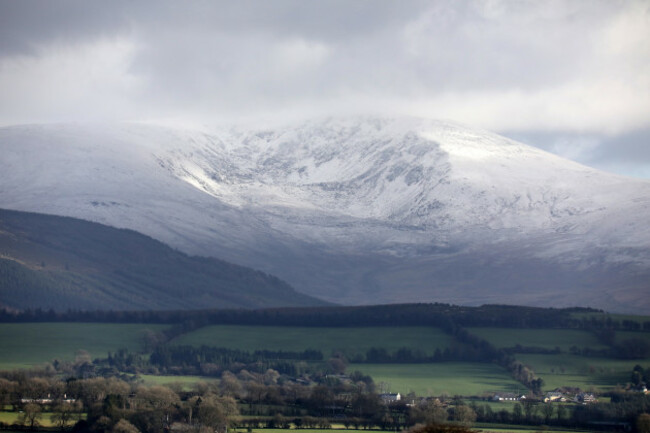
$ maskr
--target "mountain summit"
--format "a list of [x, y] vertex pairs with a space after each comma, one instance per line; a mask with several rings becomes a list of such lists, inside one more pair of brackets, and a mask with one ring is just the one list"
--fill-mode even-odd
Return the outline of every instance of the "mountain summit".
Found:
[[142, 232], [190, 254], [210, 255], [277, 275], [304, 293], [340, 304], [429, 301], [466, 304], [503, 303], [554, 306], [584, 305], [615, 311], [646, 311], [650, 304], [650, 182], [600, 172], [491, 133], [469, 129], [452, 123], [409, 118], [359, 117], [310, 121], [283, 127], [261, 128], [231, 127], [201, 131], [140, 124], [19, 126], [0, 129], [0, 207], [77, 217]]

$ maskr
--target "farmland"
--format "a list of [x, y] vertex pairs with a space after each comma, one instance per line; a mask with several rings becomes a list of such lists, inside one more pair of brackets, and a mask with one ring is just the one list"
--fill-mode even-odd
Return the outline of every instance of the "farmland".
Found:
[[167, 328], [167, 325], [143, 324], [66, 323], [65, 323], [1, 323], [0, 328], [0, 340], [2, 348], [0, 352], [0, 369], [24, 368], [52, 361], [55, 359], [73, 361], [77, 350], [85, 350], [93, 357], [105, 357], [109, 352], [124, 348], [131, 350], [141, 350], [143, 333], [147, 330], [158, 331]]
[[437, 349], [445, 349], [453, 343], [453, 338], [438, 328], [426, 327], [358, 327], [351, 328], [335, 327], [295, 327], [218, 325], [205, 327], [181, 336], [171, 341], [171, 345], [188, 345], [195, 346], [206, 345], [251, 351], [264, 350], [303, 351], [309, 349], [319, 350], [327, 357], [336, 352], [340, 352], [351, 359], [358, 355], [362, 355], [371, 348], [383, 348], [392, 352], [404, 347], [415, 350], [420, 350], [430, 355]]
[[644, 341], [648, 344], [650, 344], [650, 332], [642, 332], [624, 331], [620, 332], [620, 331], [616, 333], [616, 343], [620, 344], [627, 340], [634, 340], [639, 339]]
[[214, 378], [209, 378], [198, 376], [186, 376], [178, 375], [170, 376], [152, 375], [144, 374], [137, 377], [146, 385], [150, 385], [179, 386], [183, 389], [190, 389], [198, 383], [201, 382], [218, 382], [218, 379]]
[[[435, 327], [300, 327], [278, 326], [214, 325], [200, 328], [174, 338], [168, 344], [176, 346], [187, 345], [198, 347], [203, 345], [248, 351], [263, 350], [287, 351], [320, 350], [326, 359], [339, 352], [352, 361], [372, 348], [382, 348], [392, 352], [404, 347], [424, 352], [429, 355], [436, 350], [462, 345], [450, 335]], [[601, 357], [586, 357], [565, 353], [572, 347], [607, 348], [589, 332], [571, 329], [536, 329], [482, 328], [472, 327], [467, 330], [498, 347], [530, 346], [551, 349], [560, 348], [561, 354], [516, 354], [516, 359], [528, 366], [544, 381], [544, 390], [551, 390], [561, 386], [572, 386], [588, 389], [610, 390], [627, 382], [632, 368], [637, 364], [650, 365], [650, 360], [618, 360]], [[147, 330], [156, 332], [165, 329], [168, 325], [140, 324], [61, 323], [0, 323], [0, 340], [4, 349], [0, 352], [0, 369], [21, 368], [37, 365], [54, 360], [73, 360], [78, 350], [85, 350], [93, 357], [102, 357], [121, 348], [136, 352], [142, 349], [142, 334]], [[373, 377], [377, 383], [384, 383], [392, 390], [407, 393], [412, 391], [419, 395], [436, 395], [441, 393], [464, 395], [478, 395], [490, 392], [511, 391], [524, 386], [514, 380], [506, 370], [491, 363], [461, 362], [447, 362], [432, 364], [361, 364], [352, 362], [347, 368], [348, 372], [358, 370]], [[201, 376], [166, 376], [144, 375], [145, 383], [166, 384], [178, 382], [188, 385], [201, 380]], [[616, 341], [638, 338], [650, 340], [650, 333], [625, 331], [618, 331]]]
[[595, 388], [601, 391], [611, 390], [618, 385], [624, 385], [629, 381], [630, 373], [636, 364], [650, 365], [650, 359], [642, 360], [619, 360], [607, 358], [585, 357], [567, 354], [554, 355], [520, 354], [517, 359], [533, 368], [537, 375], [543, 378], [545, 384], [544, 389], [551, 390], [561, 386], [579, 387], [583, 389]]
[[[46, 388], [83, 398], [79, 413], [108, 402], [91, 390], [104, 387], [122, 395], [115, 400], [142, 432], [152, 430], [138, 413], [146, 408], [140, 404], [158, 393], [184, 410], [169, 412], [177, 422], [193, 422], [185, 417], [201, 401], [224, 409], [234, 403], [233, 426], [254, 431], [258, 428], [285, 427], [292, 424], [306, 428], [327, 428], [334, 419], [338, 428], [396, 429], [427, 421], [433, 404], [448, 420], [472, 411], [481, 427], [501, 427], [511, 423], [538, 426], [554, 413], [553, 427], [574, 425], [586, 428], [592, 416], [621, 421], [614, 409], [618, 393], [599, 395], [599, 405], [543, 404], [543, 392], [562, 387], [576, 387], [586, 391], [628, 390], [632, 412], [644, 407], [638, 383], [648, 380], [643, 368], [634, 366], [650, 367], [644, 346], [649, 340], [645, 322], [563, 321], [562, 311], [498, 306], [472, 309], [442, 305], [395, 306], [197, 313], [174, 312], [122, 313], [113, 315], [126, 323], [108, 323], [112, 316], [100, 316], [96, 323], [63, 320], [47, 323], [0, 323], [0, 368], [28, 367], [56, 359], [73, 361], [78, 350], [88, 351], [73, 364], [56, 364], [28, 373], [2, 373], [22, 396], [32, 397], [32, 389]], [[387, 405], [380, 393], [390, 391], [405, 395], [417, 405]], [[527, 394], [526, 403], [488, 401], [493, 393]], [[564, 328], [544, 328], [549, 314]], [[16, 422], [16, 412], [4, 415], [6, 425]], [[572, 400], [580, 390], [566, 390], [567, 400]], [[26, 409], [14, 400], [13, 408]], [[44, 411], [56, 411], [59, 406], [53, 405]], [[91, 425], [99, 420], [87, 418]]]
[[511, 378], [506, 370], [493, 364], [483, 363], [475, 363], [456, 362], [452, 363], [420, 364], [365, 364], [351, 365], [350, 369], [358, 369], [363, 373], [371, 376], [380, 387], [384, 386], [386, 390], [406, 394], [412, 392], [421, 396], [446, 394], [450, 396], [459, 395], [463, 396], [480, 395], [497, 392], [523, 392], [524, 388], [520, 383]]
[[[6, 412], [0, 411], [0, 423], [3, 423], [7, 425], [17, 424], [19, 420], [21, 414], [18, 412]], [[54, 427], [56, 424], [51, 421], [51, 418], [53, 414], [52, 412], [42, 412], [38, 421], [40, 426], [49, 427]], [[76, 419], [71, 419], [65, 424], [69, 427], [73, 425], [76, 421]], [[83, 418], [83, 414], [81, 417]]]
[[567, 329], [524, 329], [502, 328], [468, 328], [468, 331], [486, 340], [496, 347], [501, 348], [513, 347], [517, 345], [528, 347], [537, 347], [551, 350], [557, 348], [563, 351], [568, 351], [572, 347], [587, 347], [595, 349], [607, 349], [606, 345], [600, 343], [594, 335], [586, 331]]

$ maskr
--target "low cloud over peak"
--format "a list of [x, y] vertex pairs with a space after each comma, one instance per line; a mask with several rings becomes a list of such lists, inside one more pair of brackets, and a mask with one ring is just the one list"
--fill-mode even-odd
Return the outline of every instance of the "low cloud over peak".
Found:
[[[570, 137], [596, 136], [601, 144], [650, 128], [650, 6], [644, 1], [612, 2], [522, 1], [410, 2], [406, 5], [388, 1], [328, 2], [281, 1], [277, 2], [131, 2], [91, 3], [79, 1], [43, 2], [1, 0], [0, 5], [0, 124], [96, 119], [127, 120], [179, 117], [205, 122], [268, 115], [336, 114], [343, 112], [386, 112], [450, 119], [501, 132], [558, 134]], [[650, 167], [649, 159], [634, 161]]]

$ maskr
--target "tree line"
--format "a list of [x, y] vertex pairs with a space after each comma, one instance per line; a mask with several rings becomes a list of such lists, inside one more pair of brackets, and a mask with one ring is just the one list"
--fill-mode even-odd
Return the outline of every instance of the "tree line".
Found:
[[[242, 325], [338, 327], [363, 326], [431, 326], [442, 327], [455, 325], [469, 327], [548, 328], [577, 328], [588, 327], [592, 329], [627, 329], [623, 323], [607, 318], [595, 317], [575, 318], [572, 313], [595, 313], [603, 311], [586, 308], [548, 308], [501, 305], [487, 305], [476, 307], [459, 306], [441, 303], [419, 303], [366, 306], [334, 307], [292, 307], [249, 310], [243, 309], [155, 311], [98, 311], [70, 310], [61, 313], [54, 310], [33, 309], [19, 310], [0, 309], [0, 322], [88, 322], [181, 324], [191, 328], [219, 324]], [[650, 329], [650, 320], [642, 326], [633, 321], [624, 321], [642, 328]]]

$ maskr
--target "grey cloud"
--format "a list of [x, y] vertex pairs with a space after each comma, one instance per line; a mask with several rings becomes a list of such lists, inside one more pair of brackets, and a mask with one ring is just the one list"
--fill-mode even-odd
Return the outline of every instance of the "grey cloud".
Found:
[[[186, 97], [194, 100], [211, 96], [210, 88], [224, 95], [234, 93], [238, 100], [273, 99], [281, 90], [289, 100], [354, 91], [380, 97], [433, 97], [443, 92], [491, 91], [509, 89], [530, 90], [550, 86], [579, 74], [582, 67], [598, 67], [587, 62], [593, 48], [592, 29], [601, 27], [616, 8], [613, 2], [576, 2], [462, 1], [458, 2], [330, 1], [302, 1], [298, 0], [217, 2], [202, 0], [183, 2], [169, 0], [153, 2], [120, 0], [109, 2], [62, 1], [46, 2], [6, 0], [0, 4], [2, 11], [0, 52], [13, 53], [30, 50], [35, 45], [53, 41], [70, 42], [85, 41], [104, 36], [129, 36], [139, 44], [139, 54], [134, 58], [133, 73], [145, 75], [155, 92], [169, 92], [168, 98]], [[273, 50], [277, 44], [293, 39], [330, 47], [332, 52], [319, 67], [291, 80], [298, 88], [284, 87], [282, 76], [275, 77]]]
[[[286, 112], [338, 113], [344, 110], [383, 111], [451, 119], [489, 129], [531, 131], [524, 140], [588, 164], [610, 158], [645, 160], [643, 141], [622, 135], [650, 127], [649, 106], [641, 96], [649, 94], [650, 78], [650, 5], [642, 0], [628, 2], [555, 0], [542, 2], [513, 0], [433, 1], [336, 0], [328, 1], [283, 0], [267, 1], [162, 1], [0, 0], [0, 90], [6, 106], [0, 108], [0, 122], [23, 121], [72, 120], [77, 112], [115, 118], [142, 113], [144, 118], [182, 116], [205, 121], [231, 116]], [[102, 63], [98, 70], [85, 70], [88, 62]], [[13, 61], [21, 55], [31, 56], [28, 62]]]
[[[446, 2], [400, 4], [388, 2], [237, 2], [214, 8], [200, 2], [198, 7], [185, 9], [177, 3], [166, 3], [159, 15], [175, 19], [164, 24], [143, 18], [139, 35], [146, 45], [134, 68], [150, 77], [156, 88], [168, 89], [173, 96], [204, 97], [208, 88], [220, 92], [222, 96], [236, 94], [238, 102], [249, 97], [256, 104], [259, 99], [273, 100], [280, 91], [286, 100], [301, 100], [316, 96], [354, 93], [382, 98], [437, 97], [441, 92], [503, 91], [515, 89], [519, 91], [535, 91], [588, 75], [605, 66], [591, 60], [598, 45], [592, 40], [593, 28], [604, 27], [614, 8], [607, 2], [594, 3], [598, 7], [587, 7], [583, 4], [550, 2], [528, 3], [523, 9], [520, 2]], [[273, 49], [279, 43], [292, 38], [329, 47], [331, 52], [318, 68], [290, 78], [293, 86], [285, 86], [286, 77], [273, 68]], [[196, 86], [202, 89], [194, 95]], [[485, 5], [503, 5], [496, 8]]]
[[119, 0], [112, 2], [63, 0], [57, 1], [43, 1], [27, 0], [23, 1], [3, 0], [0, 3], [0, 55], [33, 54], [36, 46], [54, 41], [67, 42], [74, 42], [107, 35], [113, 35], [124, 28], [128, 21], [128, 15], [125, 9], [126, 2]]
[[58, 40], [69, 42], [118, 33], [133, 28], [154, 35], [168, 30], [201, 33], [209, 30], [217, 32], [270, 34], [285, 37], [302, 37], [335, 41], [347, 40], [361, 34], [365, 34], [399, 25], [418, 16], [428, 3], [424, 1], [410, 1], [406, 8], [403, 3], [384, 0], [359, 0], [351, 2], [344, 0], [321, 1], [278, 0], [270, 2], [248, 0], [232, 1], [216, 1], [200, 0], [184, 2], [171, 0], [145, 1], [113, 0], [109, 2], [73, 0], [41, 1], [31, 0], [1, 0], [0, 6], [0, 54], [13, 54], [30, 52], [33, 45]]

